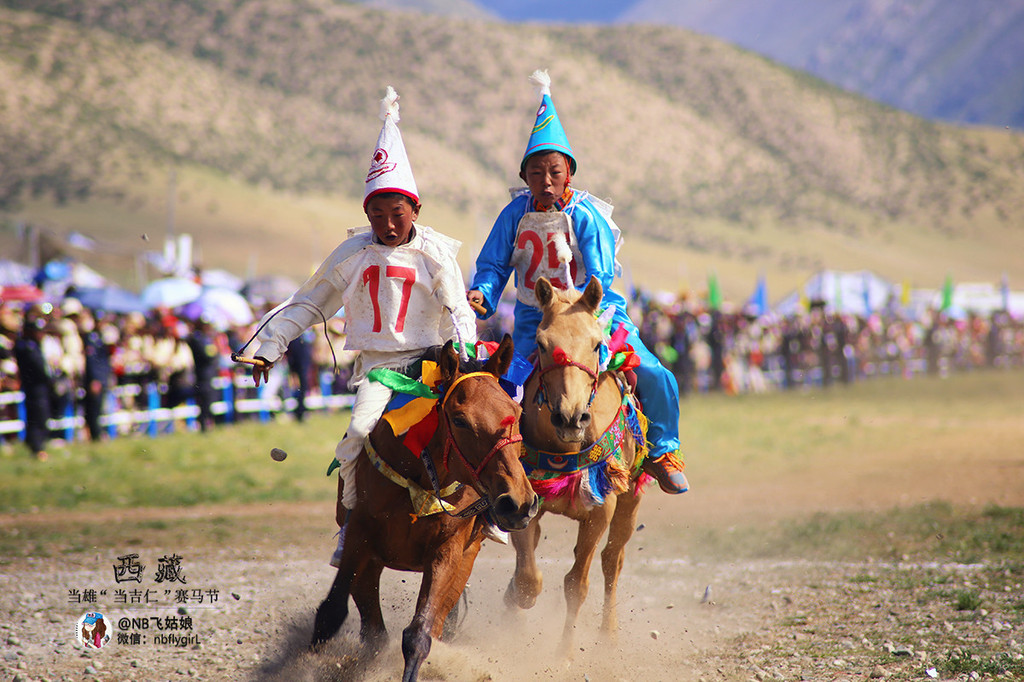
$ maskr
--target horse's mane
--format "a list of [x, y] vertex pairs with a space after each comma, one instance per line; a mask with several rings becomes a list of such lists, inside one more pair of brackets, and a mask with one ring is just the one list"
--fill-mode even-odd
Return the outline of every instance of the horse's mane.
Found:
[[[482, 371], [486, 363], [486, 359], [481, 360], [473, 358], [466, 360], [459, 359], [459, 369], [460, 373], [465, 373]], [[435, 345], [426, 349], [419, 359], [423, 360], [427, 360], [439, 363], [443, 346], [441, 345]]]

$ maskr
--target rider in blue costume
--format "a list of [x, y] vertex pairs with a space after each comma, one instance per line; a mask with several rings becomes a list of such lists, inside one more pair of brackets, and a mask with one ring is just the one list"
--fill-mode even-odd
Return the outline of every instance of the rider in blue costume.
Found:
[[[569, 266], [574, 285], [581, 290], [593, 275], [600, 281], [604, 292], [601, 310], [615, 305], [612, 328], [621, 323], [629, 333], [627, 338], [642, 362], [636, 369], [638, 394], [650, 423], [647, 438], [651, 447], [643, 469], [656, 478], [665, 493], [682, 493], [688, 488], [678, 450], [679, 397], [676, 379], [642, 343], [636, 327], [626, 314], [626, 299], [610, 288], [617, 273], [616, 254], [620, 232], [611, 219], [611, 206], [584, 191], [573, 189], [570, 183], [577, 164], [550, 97], [550, 80], [545, 72], [536, 72], [531, 80], [541, 87], [541, 102], [534, 128], [522, 160], [520, 175], [529, 188], [514, 192], [512, 201], [501, 211], [476, 261], [476, 273], [468, 295], [469, 300], [486, 309], [481, 318], [491, 317], [513, 270], [516, 274], [517, 301], [515, 305], [514, 339], [516, 350], [526, 356], [534, 352], [536, 331], [543, 316], [532, 291], [539, 276], [546, 276], [556, 287], [565, 288], [565, 266], [558, 256], [568, 245], [572, 255]], [[568, 244], [555, 245], [554, 234], [568, 232]]]

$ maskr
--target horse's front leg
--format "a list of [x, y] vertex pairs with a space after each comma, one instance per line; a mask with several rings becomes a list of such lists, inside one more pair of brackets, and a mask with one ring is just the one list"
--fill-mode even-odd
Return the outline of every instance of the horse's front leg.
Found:
[[590, 512], [579, 524], [577, 542], [574, 550], [575, 562], [564, 578], [564, 589], [567, 606], [567, 610], [562, 643], [563, 651], [568, 655], [572, 650], [574, 632], [580, 609], [588, 594], [590, 568], [598, 544], [608, 526], [615, 508], [616, 497], [610, 495], [605, 498], [604, 504], [593, 508]]
[[461, 561], [464, 537], [460, 534], [454, 542], [450, 539], [435, 551], [433, 557], [425, 566], [415, 614], [409, 626], [403, 631], [402, 648], [405, 664], [402, 680], [406, 682], [414, 682], [417, 678], [419, 668], [431, 650], [431, 635], [447, 591]]
[[461, 597], [472, 571], [475, 562], [481, 547], [480, 540], [473, 540], [466, 546], [460, 560], [457, 564], [449, 583], [447, 590], [443, 593], [441, 602], [438, 608], [437, 616], [432, 631], [432, 636], [436, 638], [441, 639], [449, 613]]
[[504, 595], [505, 604], [510, 608], [528, 609], [533, 607], [542, 589], [543, 578], [536, 561], [536, 551], [541, 535], [540, 519], [542, 512], [531, 520], [526, 529], [510, 533], [510, 537], [516, 553], [516, 565], [514, 574]]
[[617, 583], [622, 568], [626, 546], [634, 532], [641, 496], [635, 494], [632, 488], [617, 496], [617, 505], [609, 527], [608, 541], [601, 554], [602, 571], [604, 576], [604, 604], [601, 630], [607, 634], [614, 635], [618, 632], [617, 609]]

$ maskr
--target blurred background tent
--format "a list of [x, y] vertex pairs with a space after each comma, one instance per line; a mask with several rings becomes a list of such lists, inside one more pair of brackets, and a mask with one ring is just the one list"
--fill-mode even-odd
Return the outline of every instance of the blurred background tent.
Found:
[[805, 312], [806, 303], [823, 305], [826, 311], [837, 313], [867, 317], [876, 312], [880, 312], [899, 301], [900, 288], [870, 271], [843, 272], [834, 270], [822, 270], [810, 277], [800, 289], [789, 294], [775, 306], [775, 312], [784, 316]]

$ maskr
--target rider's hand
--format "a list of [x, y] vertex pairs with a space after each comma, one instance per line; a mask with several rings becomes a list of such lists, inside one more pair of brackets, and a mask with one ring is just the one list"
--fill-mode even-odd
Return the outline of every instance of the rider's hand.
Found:
[[486, 309], [484, 296], [479, 290], [471, 290], [467, 292], [467, 299], [470, 303], [472, 308], [477, 312], [481, 312]]
[[256, 387], [260, 387], [261, 379], [263, 383], [267, 383], [269, 379], [269, 371], [274, 365], [274, 363], [260, 356], [256, 356], [255, 359], [261, 361], [260, 364], [254, 364], [252, 374]]

